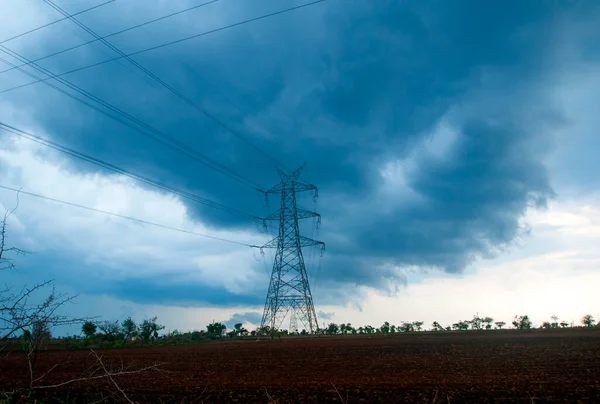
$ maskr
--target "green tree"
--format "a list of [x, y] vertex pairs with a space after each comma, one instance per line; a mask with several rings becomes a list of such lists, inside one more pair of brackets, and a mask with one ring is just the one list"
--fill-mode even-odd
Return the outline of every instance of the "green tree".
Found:
[[472, 329], [477, 330], [482, 330], [483, 328], [483, 319], [481, 318], [476, 314], [470, 322], [471, 326]]
[[418, 331], [422, 331], [422, 325], [425, 323], [422, 321], [415, 321], [414, 323], [413, 321], [413, 326], [414, 330]]
[[440, 325], [440, 323], [436, 321], [435, 320], [432, 324], [432, 330], [435, 331], [444, 331], [444, 327]]
[[101, 322], [97, 324], [98, 329], [102, 332], [104, 336], [104, 340], [110, 341], [114, 341], [116, 337], [121, 331], [121, 329], [118, 320], [113, 321], [107, 320]]
[[383, 325], [380, 328], [381, 333], [385, 334], [389, 334], [390, 332], [390, 323], [386, 321], [385, 321]]
[[92, 337], [96, 332], [97, 330], [97, 325], [90, 321], [86, 321], [82, 326], [82, 331], [84, 335], [88, 338]]
[[49, 339], [52, 337], [50, 327], [48, 323], [42, 320], [34, 321], [31, 333], [31, 337], [33, 340], [37, 340], [41, 341]]
[[487, 316], [483, 318], [483, 322], [485, 323], [485, 329], [488, 330], [492, 328], [493, 320], [494, 322], [493, 318]]
[[137, 337], [138, 333], [138, 327], [136, 323], [131, 318], [130, 316], [121, 323], [122, 330], [124, 335], [124, 339], [129, 340], [129, 339]]
[[[217, 322], [212, 322], [212, 323], [206, 326], [207, 330], [207, 333], [213, 336], [218, 338], [223, 336], [225, 332], [226, 328], [226, 327], [223, 323]], [[270, 332], [270, 328], [265, 330], [267, 334]]]
[[247, 330], [244, 328], [242, 323], [236, 323], [234, 326], [234, 335], [239, 336], [244, 336], [248, 334], [248, 330]]
[[561, 321], [560, 323], [560, 327], [563, 328], [567, 328], [569, 325], [569, 323], [565, 321]]
[[552, 322], [551, 323], [551, 327], [554, 328], [559, 328], [559, 317], [555, 315], [552, 315], [551, 318]]
[[153, 340], [158, 338], [158, 332], [166, 327], [157, 323], [157, 317], [152, 317], [152, 318], [144, 320], [140, 326], [140, 331], [139, 333], [142, 339], [146, 342], [152, 339]]
[[528, 316], [529, 315], [522, 315], [520, 316], [515, 316], [515, 317], [512, 323], [515, 328], [521, 330], [528, 330], [532, 328], [532, 323]]
[[587, 327], [593, 327], [595, 323], [595, 320], [593, 316], [589, 314], [587, 314], [581, 318], [581, 323]]
[[339, 327], [338, 325], [334, 323], [330, 323], [327, 328], [327, 333], [331, 335], [337, 334], [339, 331]]
[[498, 329], [502, 329], [506, 324], [506, 323], [502, 321], [498, 321], [493, 324], [495, 324], [495, 328]]
[[401, 332], [413, 332], [414, 330], [414, 324], [410, 322], [402, 322], [400, 326], [399, 327]]
[[472, 322], [467, 320], [465, 321], [460, 321], [456, 323], [455, 322], [452, 326], [453, 329], [461, 331], [465, 331], [468, 330], [472, 323], [470, 323]]

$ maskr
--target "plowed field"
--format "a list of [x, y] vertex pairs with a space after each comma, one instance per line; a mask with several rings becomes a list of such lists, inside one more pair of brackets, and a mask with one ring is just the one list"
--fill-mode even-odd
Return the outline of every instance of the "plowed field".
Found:
[[[313, 403], [430, 402], [444, 403], [475, 402], [541, 403], [546, 402], [600, 402], [600, 330], [573, 329], [523, 332], [518, 331], [449, 333], [428, 333], [372, 337], [352, 336], [283, 339], [279, 341], [241, 341], [208, 343], [184, 346], [118, 349], [98, 351], [107, 367], [129, 366], [133, 369], [161, 362], [163, 372], [149, 372], [114, 378], [129, 398], [137, 402], [168, 402]], [[94, 357], [87, 351], [50, 351], [42, 352], [38, 365], [38, 374], [59, 363], [39, 384], [54, 384], [79, 376], [94, 364]], [[111, 394], [115, 389], [108, 378], [93, 382], [77, 383], [45, 392], [68, 402], [83, 402]], [[0, 360], [0, 390], [27, 383], [28, 371], [24, 364], [22, 354], [14, 353]], [[107, 401], [121, 400], [121, 394], [110, 397]]]

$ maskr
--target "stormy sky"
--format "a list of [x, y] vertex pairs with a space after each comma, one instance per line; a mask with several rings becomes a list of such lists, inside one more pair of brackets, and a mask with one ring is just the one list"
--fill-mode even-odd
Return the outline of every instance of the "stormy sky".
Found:
[[[324, 321], [378, 322], [381, 309], [393, 321], [435, 317], [450, 322], [486, 309], [488, 315], [512, 317], [518, 310], [575, 319], [598, 306], [598, 300], [583, 292], [591, 279], [598, 279], [594, 242], [599, 238], [597, 127], [600, 53], [600, 7], [595, 1], [321, 1], [165, 1], [117, 0], [75, 16], [80, 25], [68, 19], [11, 40], [6, 40], [65, 16], [46, 1], [29, 0], [0, 3], [0, 121], [134, 173], [248, 214], [234, 215], [123, 176], [0, 130], [0, 185], [245, 244], [261, 245], [273, 237], [248, 216], [264, 217], [278, 207], [274, 197], [266, 207], [260, 190], [278, 183], [277, 167], [290, 171], [306, 163], [301, 179], [320, 188], [316, 204], [310, 194], [297, 196], [300, 205], [323, 215], [319, 230], [310, 219], [301, 225], [304, 234], [328, 243], [324, 258], [315, 248], [304, 251], [316, 301]], [[257, 323], [265, 296], [273, 255], [249, 247], [159, 228], [22, 195], [9, 222], [9, 242], [32, 253], [15, 259], [19, 271], [3, 272], [4, 283], [22, 285], [52, 278], [61, 290], [82, 294], [72, 312], [116, 317], [163, 313], [170, 327], [199, 328], [212, 319]], [[568, 284], [582, 304], [547, 307], [556, 286]], [[70, 15], [97, 5], [101, 1], [55, 0], [51, 2]], [[2, 211], [16, 206], [16, 192], [0, 188]], [[36, 66], [10, 67], [39, 59]], [[467, 294], [465, 290], [487, 290], [487, 294]]]

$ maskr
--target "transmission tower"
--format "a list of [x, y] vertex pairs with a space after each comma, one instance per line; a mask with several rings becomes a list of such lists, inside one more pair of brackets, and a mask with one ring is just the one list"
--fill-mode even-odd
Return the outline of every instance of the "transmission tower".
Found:
[[308, 279], [302, 251], [302, 247], [316, 246], [320, 245], [323, 253], [325, 245], [323, 242], [304, 237], [300, 235], [298, 220], [308, 218], [317, 217], [320, 224], [320, 214], [297, 207], [296, 198], [296, 193], [306, 191], [313, 191], [315, 199], [319, 193], [315, 185], [304, 183], [298, 180], [304, 165], [289, 175], [278, 169], [281, 182], [266, 192], [267, 199], [269, 194], [281, 194], [280, 208], [265, 218], [264, 223], [268, 220], [279, 220], [279, 235], [261, 247], [264, 248], [275, 248], [276, 252], [262, 319], [261, 327], [269, 326], [273, 329], [279, 329], [287, 315], [291, 314], [291, 321], [299, 321], [309, 333], [313, 333], [318, 327], [318, 323]]

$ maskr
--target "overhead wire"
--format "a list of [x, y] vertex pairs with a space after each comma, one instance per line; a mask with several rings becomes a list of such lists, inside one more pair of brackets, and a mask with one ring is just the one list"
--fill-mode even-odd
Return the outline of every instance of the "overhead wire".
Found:
[[5, 43], [21, 37], [42, 29], [50, 26], [65, 20], [72, 17], [88, 12], [109, 4], [114, 2], [117, 0], [110, 0], [105, 2], [89, 8], [83, 10], [69, 15], [59, 19], [32, 29], [4, 40], [0, 41], [0, 45]]
[[137, 174], [102, 160], [93, 157], [39, 136], [27, 132], [10, 125], [0, 122], [0, 129], [11, 133], [22, 138], [32, 141], [79, 159], [96, 165], [136, 180], [202, 204], [210, 207], [239, 217], [257, 220], [261, 220], [261, 218], [221, 204], [211, 200], [160, 182], [153, 180], [149, 177]]
[[[212, 0], [208, 2], [195, 5], [176, 12], [135, 25], [112, 33], [99, 38], [95, 38], [86, 42], [63, 49], [36, 59], [32, 59], [33, 62], [38, 62], [64, 53], [93, 43], [103, 39], [109, 38], [156, 22], [191, 11], [212, 3], [219, 1], [220, 0]], [[16, 69], [11, 67], [11, 68], [1, 71], [0, 74]], [[64, 17], [52, 23], [63, 21], [70, 17]], [[30, 31], [31, 32], [46, 27], [42, 26]], [[25, 63], [18, 66], [21, 67], [28, 65], [28, 63]], [[30, 32], [26, 32], [16, 37], [25, 35]], [[0, 43], [1, 44], [12, 39], [12, 38]], [[76, 14], [70, 15], [75, 16]]]
[[[195, 5], [145, 22], [123, 29], [101, 37], [97, 36], [91, 40], [44, 56], [36, 59], [33, 59], [32, 62], [37, 62], [87, 45], [95, 42], [127, 32], [162, 20], [194, 10], [204, 6], [219, 1], [217, 0], [211, 0], [211, 1]], [[34, 29], [19, 35], [17, 37], [25, 35], [30, 32], [38, 30], [52, 24], [59, 22], [77, 15], [83, 12], [70, 15], [40, 27]], [[0, 74], [13, 70], [19, 67], [23, 67], [28, 65], [31, 63], [23, 63], [23, 64], [0, 71]], [[231, 101], [229, 98], [221, 94], [225, 99], [239, 111], [243, 113], [239, 106]], [[186, 66], [199, 76], [192, 68], [187, 65]], [[16, 37], [5, 40], [8, 41]]]
[[[184, 143], [136, 118], [117, 107], [105, 101], [76, 85], [61, 77], [56, 77], [56, 80], [67, 87], [105, 107], [120, 116], [141, 126], [144, 130], [116, 116], [111, 114], [79, 97], [47, 81], [43, 81], [45, 84], [67, 96], [135, 130], [142, 135], [147, 136], [160, 143], [176, 151], [182, 152], [195, 160], [252, 188], [262, 191], [263, 187], [258, 183], [239, 174], [189, 146]], [[28, 59], [0, 44], [0, 51], [1, 51], [18, 60], [28, 60]], [[35, 63], [31, 63], [31, 66], [42, 73], [48, 75], [52, 75], [53, 73]], [[39, 79], [36, 75], [22, 68], [18, 68], [19, 71], [31, 77]], [[0, 57], [0, 61], [12, 66], [16, 65]]]
[[[326, 0], [318, 0], [281, 10], [228, 25], [176, 40], [151, 47], [126, 54], [128, 57], [137, 55], [186, 41], [232, 28], [260, 20], [292, 11], [324, 2]], [[52, 78], [60, 77], [115, 61], [125, 58], [123, 56], [120, 56], [113, 58], [87, 65], [58, 74], [54, 74], [51, 76], [28, 83], [0, 91], [0, 94], [4, 93], [35, 84], [39, 82], [54, 79]]]
[[112, 216], [162, 228], [211, 239], [254, 248], [259, 248], [259, 246], [218, 237], [191, 231], [157, 223], [129, 216], [106, 211], [100, 209], [88, 207], [83, 205], [49, 197], [43, 195], [25, 191], [0, 184], [0, 188], [11, 191], [17, 192], [17, 193], [31, 196], [74, 207]]
[[[228, 25], [176, 40], [126, 54], [126, 56], [133, 56], [151, 51], [200, 37], [253, 22], [292, 11], [324, 2], [326, 0], [317, 0], [311, 2], [281, 10]], [[87, 65], [58, 74], [55, 74], [50, 77], [42, 79], [0, 91], [0, 94], [35, 84], [41, 81], [44, 81], [52, 79], [56, 77], [60, 77], [101, 65], [125, 58], [123, 56], [119, 56], [117, 57]]]
[[[289, 171], [280, 161], [262, 148], [240, 133], [228, 125], [222, 120], [202, 106], [188, 97], [150, 70], [126, 54], [74, 17], [69, 17], [70, 20], [85, 31], [100, 41], [109, 48], [136, 67], [184, 102], [213, 121], [224, 130], [234, 136], [265, 157], [273, 162], [276, 167], [281, 167]], [[57, 5], [51, 0], [42, 0], [46, 3], [65, 16], [69, 14], [66, 11]], [[212, 4], [212, 2], [203, 4], [205, 5]]]

